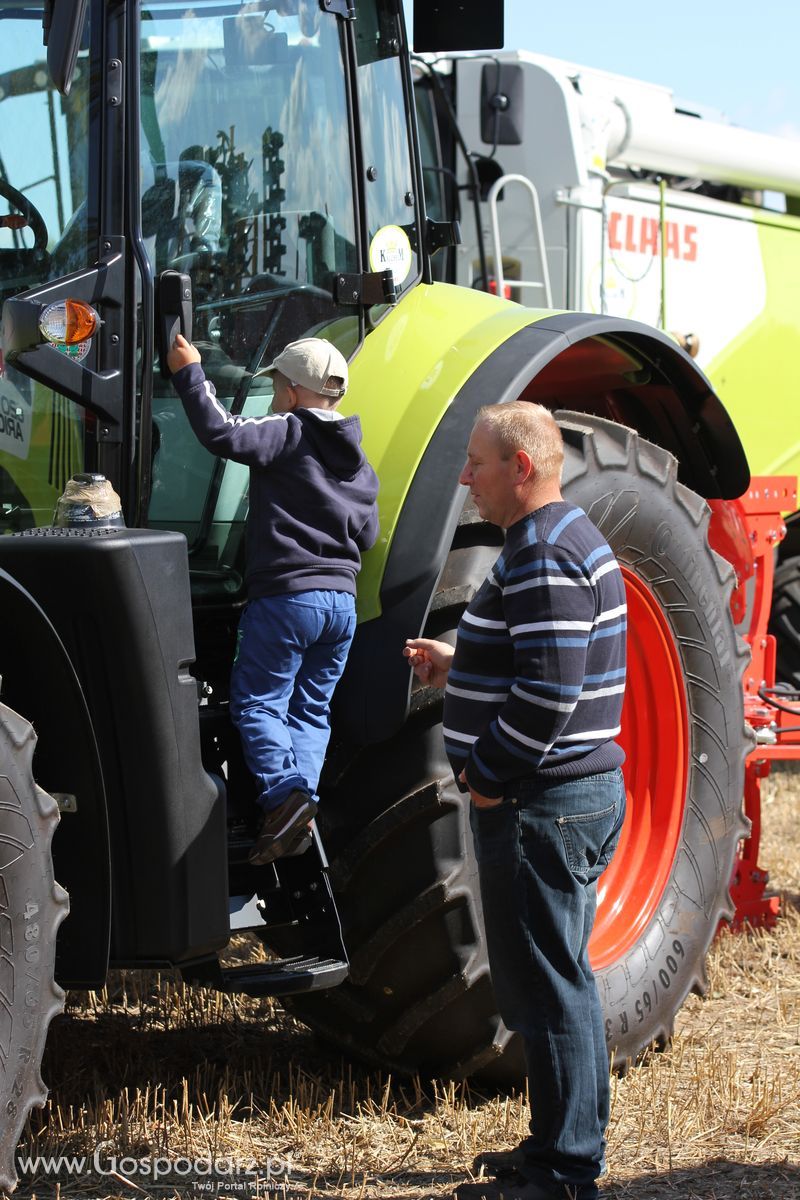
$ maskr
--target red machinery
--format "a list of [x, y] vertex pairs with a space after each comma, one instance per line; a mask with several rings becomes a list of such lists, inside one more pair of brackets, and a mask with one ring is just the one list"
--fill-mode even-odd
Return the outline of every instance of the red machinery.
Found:
[[744, 635], [752, 651], [751, 665], [744, 675], [745, 717], [755, 733], [755, 746], [747, 760], [745, 783], [745, 812], [751, 826], [750, 836], [742, 843], [731, 887], [735, 910], [732, 925], [738, 929], [745, 921], [752, 925], [773, 926], [781, 904], [777, 895], [767, 891], [768, 873], [758, 866], [761, 826], [760, 788], [775, 760], [800, 760], [800, 695], [775, 683], [776, 660], [775, 637], [767, 632], [772, 598], [776, 548], [787, 532], [781, 514], [797, 510], [797, 480], [792, 476], [753, 477], [748, 492], [735, 502], [712, 502], [711, 543], [733, 562], [739, 580], [731, 601], [735, 621], [740, 624], [749, 611], [749, 624]]

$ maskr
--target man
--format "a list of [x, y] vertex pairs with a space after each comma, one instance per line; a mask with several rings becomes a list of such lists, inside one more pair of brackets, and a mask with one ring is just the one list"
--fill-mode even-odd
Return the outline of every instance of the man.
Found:
[[499, 1011], [506, 1025], [521, 1034], [525, 1046], [531, 1102], [531, 1134], [512, 1152], [482, 1155], [475, 1163], [498, 1178], [456, 1188], [460, 1199], [590, 1200], [598, 1195], [597, 1179], [604, 1169], [605, 1130], [609, 1112], [609, 1072], [601, 1009], [586, 950], [595, 916], [597, 880], [614, 852], [624, 817], [625, 795], [620, 766], [625, 755], [617, 744], [625, 675], [626, 602], [621, 572], [607, 543], [582, 510], [564, 501], [559, 487], [564, 454], [561, 432], [551, 414], [541, 406], [518, 402], [481, 408], [471, 436], [460, 482], [468, 486], [482, 518], [507, 530], [505, 548], [460, 621], [455, 648], [427, 639], [409, 639], [404, 652], [421, 681], [445, 688], [443, 725], [446, 750], [460, 785], [468, 790], [490, 965]]

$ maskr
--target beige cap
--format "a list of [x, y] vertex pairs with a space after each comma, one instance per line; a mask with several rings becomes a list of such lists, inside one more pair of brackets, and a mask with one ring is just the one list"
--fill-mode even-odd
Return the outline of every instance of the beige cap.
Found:
[[312, 337], [291, 342], [278, 354], [270, 365], [258, 371], [258, 375], [271, 374], [277, 370], [294, 385], [301, 386], [328, 398], [339, 399], [344, 395], [348, 385], [348, 369], [346, 360], [336, 347], [322, 339]]

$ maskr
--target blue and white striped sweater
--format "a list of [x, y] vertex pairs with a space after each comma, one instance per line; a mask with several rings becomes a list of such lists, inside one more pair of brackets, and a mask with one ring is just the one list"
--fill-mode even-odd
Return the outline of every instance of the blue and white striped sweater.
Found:
[[571, 778], [613, 769], [625, 759], [617, 743], [625, 682], [626, 606], [623, 579], [612, 551], [581, 508], [562, 502], [546, 505], [509, 527], [501, 556], [462, 617], [445, 695], [444, 722], [445, 745], [456, 777], [464, 767], [472, 789], [486, 796], [502, 796], [507, 784], [521, 777]]

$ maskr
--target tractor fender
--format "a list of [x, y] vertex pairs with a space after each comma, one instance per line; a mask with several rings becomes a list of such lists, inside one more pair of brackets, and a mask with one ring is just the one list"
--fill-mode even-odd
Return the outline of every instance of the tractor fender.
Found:
[[55, 973], [61, 985], [90, 989], [104, 984], [109, 960], [111, 909], [109, 836], [105, 790], [97, 744], [84, 693], [68, 652], [45, 611], [17, 580], [0, 568], [0, 605], [7, 633], [0, 650], [3, 701], [33, 724], [38, 738], [33, 768], [37, 784], [57, 799], [63, 816], [53, 841], [55, 876], [70, 895], [70, 914], [59, 931]]
[[408, 713], [411, 676], [401, 650], [406, 638], [420, 635], [464, 505], [466, 491], [458, 483], [470, 432], [478, 410], [485, 404], [524, 399], [541, 403], [549, 408], [582, 411], [626, 425], [676, 456], [679, 481], [705, 498], [739, 496], [750, 483], [745, 454], [733, 424], [706, 376], [669, 336], [639, 323], [618, 318], [567, 313], [549, 314], [513, 333], [483, 359], [452, 399], [430, 437], [407, 492], [392, 535], [380, 587], [380, 617], [365, 622], [358, 628], [345, 675], [335, 695], [334, 719], [338, 737], [360, 744], [384, 740], [399, 731]]

